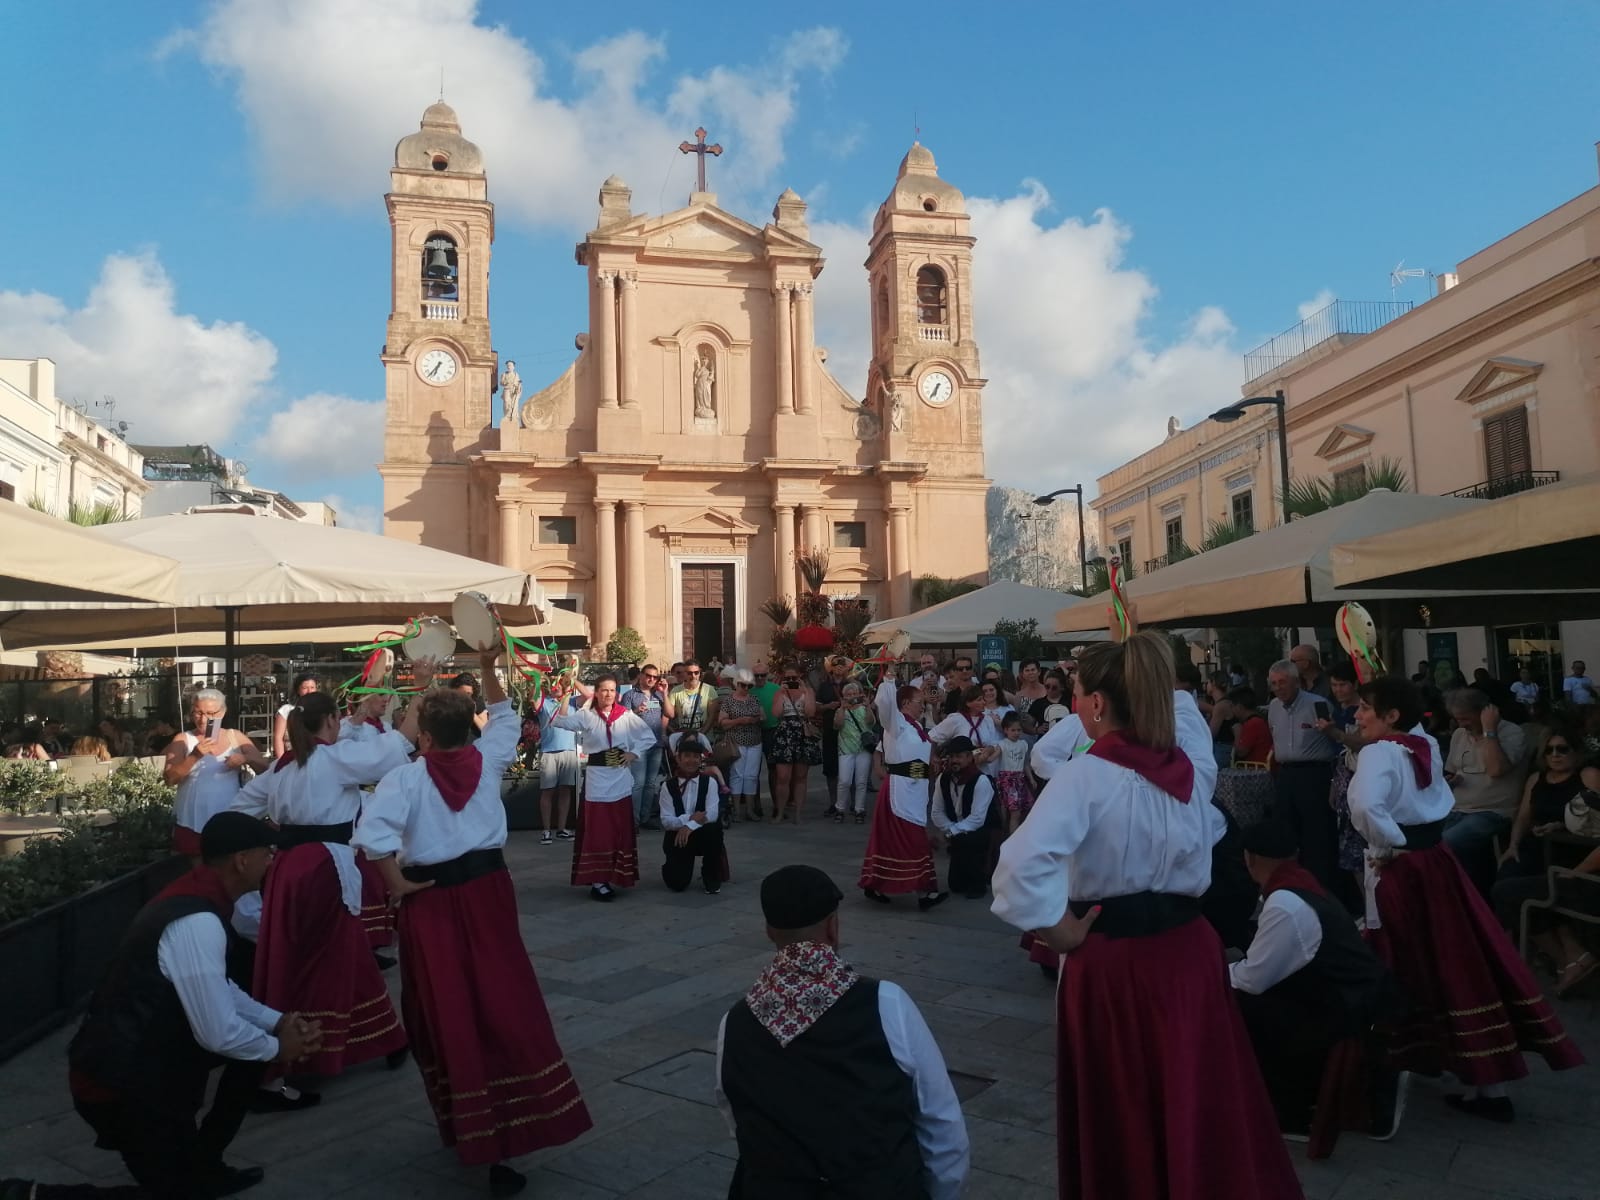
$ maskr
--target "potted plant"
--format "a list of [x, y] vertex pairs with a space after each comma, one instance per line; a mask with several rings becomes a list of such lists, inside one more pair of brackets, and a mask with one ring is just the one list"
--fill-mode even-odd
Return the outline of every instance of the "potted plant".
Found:
[[830, 558], [827, 549], [814, 547], [796, 556], [797, 567], [804, 582], [809, 590], [798, 598], [798, 625], [794, 640], [795, 648], [806, 655], [822, 655], [834, 649], [834, 631], [828, 626], [831, 610], [829, 600], [822, 592]]

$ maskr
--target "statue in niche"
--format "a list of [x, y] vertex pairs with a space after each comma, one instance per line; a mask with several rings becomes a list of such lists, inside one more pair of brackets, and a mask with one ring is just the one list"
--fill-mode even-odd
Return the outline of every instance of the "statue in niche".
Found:
[[522, 382], [516, 369], [514, 360], [508, 360], [501, 374], [500, 383], [503, 406], [503, 421], [516, 421], [522, 393]]
[[891, 430], [896, 433], [904, 432], [906, 420], [906, 410], [903, 398], [897, 394], [893, 399], [890, 411], [890, 422]]
[[716, 416], [714, 384], [716, 378], [713, 357], [709, 348], [703, 347], [697, 357], [693, 373], [694, 401], [694, 416], [696, 420], [714, 420]]

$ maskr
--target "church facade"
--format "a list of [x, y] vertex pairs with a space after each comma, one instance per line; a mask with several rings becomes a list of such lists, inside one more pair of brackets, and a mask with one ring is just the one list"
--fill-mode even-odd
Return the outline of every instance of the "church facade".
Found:
[[987, 581], [981, 375], [973, 328], [969, 218], [960, 192], [940, 178], [931, 152], [914, 144], [875, 219], [865, 264], [871, 305], [871, 363], [860, 398], [830, 375], [814, 338], [813, 284], [825, 263], [808, 234], [805, 203], [787, 190], [760, 227], [720, 208], [715, 195], [700, 189], [684, 208], [657, 217], [633, 212], [629, 188], [614, 176], [601, 186], [596, 226], [575, 250], [588, 284], [587, 331], [578, 335], [576, 359], [557, 378], [524, 386], [511, 352], [501, 361], [490, 327], [489, 266], [495, 224], [482, 157], [442, 102], [427, 109], [420, 130], [398, 143], [387, 204], [392, 232], [393, 298], [383, 356], [387, 402], [383, 478], [386, 535], [525, 568], [557, 602], [586, 614], [597, 646], [623, 625], [638, 630], [659, 660], [694, 656], [748, 662], [765, 653], [770, 623], [758, 610], [767, 597], [799, 593], [795, 554], [822, 547], [830, 554], [825, 593], [866, 598], [876, 618], [910, 612], [913, 581], [924, 574]]

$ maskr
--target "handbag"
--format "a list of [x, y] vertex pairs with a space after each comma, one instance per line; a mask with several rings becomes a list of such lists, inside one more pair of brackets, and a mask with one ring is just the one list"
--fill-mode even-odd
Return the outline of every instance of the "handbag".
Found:
[[716, 740], [711, 749], [711, 759], [718, 768], [725, 772], [741, 757], [741, 749], [728, 735], [723, 735]]
[[876, 751], [880, 741], [880, 734], [868, 724], [858, 721], [856, 711], [851, 711], [850, 716], [851, 721], [857, 724], [859, 732], [859, 743], [863, 752], [871, 753]]
[[1600, 797], [1593, 792], [1585, 789], [1574, 796], [1568, 803], [1564, 813], [1564, 822], [1568, 833], [1585, 839], [1600, 840]]

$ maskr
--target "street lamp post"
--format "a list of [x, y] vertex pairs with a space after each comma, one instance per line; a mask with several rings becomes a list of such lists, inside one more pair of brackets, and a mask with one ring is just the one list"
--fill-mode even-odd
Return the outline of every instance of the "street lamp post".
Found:
[[1262, 405], [1269, 405], [1276, 408], [1279, 449], [1281, 513], [1283, 522], [1287, 524], [1290, 518], [1288, 507], [1289, 462], [1287, 444], [1286, 413], [1286, 395], [1280, 387], [1272, 396], [1247, 398], [1229, 405], [1210, 414], [1210, 419], [1223, 423], [1231, 423], [1242, 418], [1247, 407]]
[[1083, 486], [1080, 484], [1058, 489], [1050, 493], [1035, 497], [1034, 505], [1050, 505], [1057, 497], [1068, 494], [1075, 494], [1077, 501], [1078, 535], [1081, 578], [1081, 588], [1087, 594], [1087, 574], [1088, 566], [1086, 554], [1086, 540], [1083, 516]]

